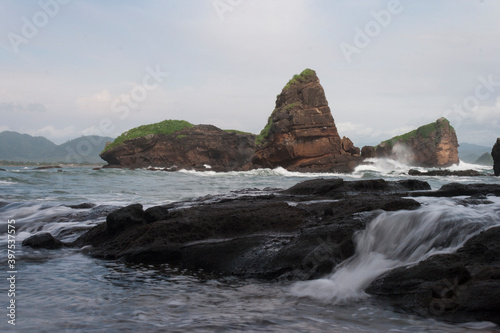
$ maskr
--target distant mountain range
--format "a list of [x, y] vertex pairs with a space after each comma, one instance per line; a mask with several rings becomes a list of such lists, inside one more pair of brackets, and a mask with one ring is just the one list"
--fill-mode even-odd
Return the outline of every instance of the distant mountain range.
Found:
[[0, 133], [0, 161], [25, 162], [75, 163], [80, 164], [102, 164], [105, 162], [99, 157], [99, 153], [103, 151], [106, 142], [115, 140], [111, 137], [91, 136], [83, 136], [66, 142], [60, 145], [57, 145], [44, 137], [39, 136], [35, 137], [27, 134], [22, 134], [10, 131], [5, 131]]
[[467, 143], [460, 143], [458, 150], [460, 160], [467, 163], [471, 163], [485, 165], [493, 165], [493, 159], [491, 156], [492, 146], [490, 147], [473, 144]]

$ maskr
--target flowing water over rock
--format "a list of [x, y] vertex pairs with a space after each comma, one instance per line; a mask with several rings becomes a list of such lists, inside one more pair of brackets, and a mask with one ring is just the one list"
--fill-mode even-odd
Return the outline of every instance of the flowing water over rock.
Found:
[[326, 303], [341, 304], [366, 297], [364, 291], [373, 280], [392, 268], [416, 263], [434, 254], [443, 253], [452, 253], [468, 239], [488, 227], [500, 225], [500, 200], [496, 198], [491, 198], [493, 204], [467, 207], [458, 204], [454, 199], [420, 200], [427, 205], [416, 211], [383, 212], [367, 225], [366, 230], [360, 232], [355, 236], [356, 248], [355, 255], [338, 266], [330, 276], [316, 280], [296, 283], [290, 291], [297, 296], [307, 296], [318, 299]]

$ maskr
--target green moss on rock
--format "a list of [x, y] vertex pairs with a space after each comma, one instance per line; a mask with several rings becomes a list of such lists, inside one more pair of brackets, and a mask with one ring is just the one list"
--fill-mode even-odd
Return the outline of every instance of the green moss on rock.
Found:
[[314, 70], [307, 68], [298, 75], [294, 75], [292, 79], [287, 83], [283, 90], [287, 90], [288, 89], [292, 86], [296, 84], [305, 82], [315, 77], [316, 77], [316, 73]]
[[244, 134], [253, 135], [252, 133], [242, 131], [238, 130], [230, 129], [225, 129], [227, 130], [223, 130], [228, 133]]
[[450, 129], [454, 131], [454, 129], [446, 118], [441, 118], [437, 121], [420, 127], [415, 130], [409, 132], [402, 135], [396, 136], [388, 140], [381, 142], [386, 144], [392, 148], [397, 142], [406, 142], [410, 141], [413, 137], [419, 137], [427, 139], [434, 133], [440, 130], [445, 127], [449, 127]]
[[270, 116], [266, 125], [262, 130], [259, 135], [258, 134], [255, 140], [255, 144], [258, 145], [262, 144], [267, 137], [269, 136], [269, 132], [271, 127], [273, 123], [272, 118], [272, 116]]
[[169, 135], [184, 129], [193, 127], [192, 123], [182, 120], [166, 120], [161, 122], [147, 125], [143, 125], [129, 130], [123, 133], [104, 149], [103, 153], [104, 152], [118, 146], [122, 144], [127, 140], [136, 138], [143, 137], [150, 135], [159, 134]]

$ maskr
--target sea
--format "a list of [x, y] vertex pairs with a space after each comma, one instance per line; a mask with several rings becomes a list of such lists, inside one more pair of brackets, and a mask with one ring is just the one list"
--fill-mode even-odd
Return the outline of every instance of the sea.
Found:
[[[376, 278], [391, 268], [414, 263], [436, 253], [453, 252], [472, 236], [487, 228], [500, 224], [500, 198], [489, 196], [490, 204], [465, 205], [459, 198], [417, 198], [423, 206], [415, 211], [379, 213], [355, 238], [356, 256], [326, 276], [312, 281], [280, 282], [224, 276], [202, 271], [192, 271], [166, 264], [155, 265], [133, 264], [115, 260], [103, 260], [90, 257], [84, 248], [64, 248], [59, 250], [33, 249], [21, 246], [23, 240], [39, 232], [49, 232], [62, 241], [72, 241], [92, 227], [104, 222], [107, 212], [134, 203], [141, 203], [145, 208], [180, 201], [193, 202], [205, 196], [233, 197], [247, 193], [267, 193], [287, 188], [301, 181], [316, 178], [342, 178], [346, 180], [373, 179], [399, 180], [408, 178], [407, 173], [410, 167], [394, 160], [372, 159], [369, 164], [360, 166], [351, 174], [321, 174], [289, 172], [281, 168], [219, 173], [210, 170], [167, 172], [159, 170], [95, 169], [88, 167], [68, 167], [40, 170], [30, 166], [5, 166], [0, 173], [0, 268], [0, 332], [426, 332], [500, 332], [500, 328], [491, 322], [476, 322], [452, 324], [395, 311], [374, 301], [364, 290]], [[500, 183], [497, 177], [492, 176], [492, 168], [462, 162], [451, 170], [475, 169], [487, 174], [479, 177], [418, 177], [437, 189], [447, 183]]]

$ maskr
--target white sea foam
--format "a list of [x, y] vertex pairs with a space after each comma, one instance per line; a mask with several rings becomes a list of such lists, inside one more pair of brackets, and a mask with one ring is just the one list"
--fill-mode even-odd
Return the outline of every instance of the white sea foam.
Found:
[[273, 169], [267, 168], [262, 168], [245, 171], [216, 172], [211, 170], [203, 171], [189, 170], [183, 169], [178, 171], [178, 172], [208, 177], [219, 176], [219, 177], [230, 176], [281, 176], [285, 177], [308, 178], [314, 178], [337, 177], [358, 177], [355, 175], [350, 174], [334, 173], [311, 173], [297, 172], [289, 171], [282, 167], [278, 167]]
[[364, 290], [378, 276], [393, 268], [418, 262], [436, 253], [449, 253], [454, 251], [464, 243], [467, 239], [488, 227], [500, 224], [498, 220], [498, 212], [500, 208], [500, 200], [495, 200], [494, 204], [468, 207], [458, 205], [451, 199], [443, 200], [439, 199], [415, 211], [384, 212], [367, 225], [367, 229], [355, 235], [356, 250], [355, 255], [341, 264], [329, 275], [321, 279], [296, 283], [291, 288], [291, 293], [300, 297], [311, 297], [327, 303], [341, 304], [365, 297]]
[[423, 168], [410, 166], [400, 161], [392, 159], [386, 158], [367, 158], [363, 164], [357, 166], [354, 171], [354, 174], [361, 174], [367, 172], [377, 173], [381, 175], [406, 175], [410, 169], [415, 169], [423, 171], [426, 170]]

